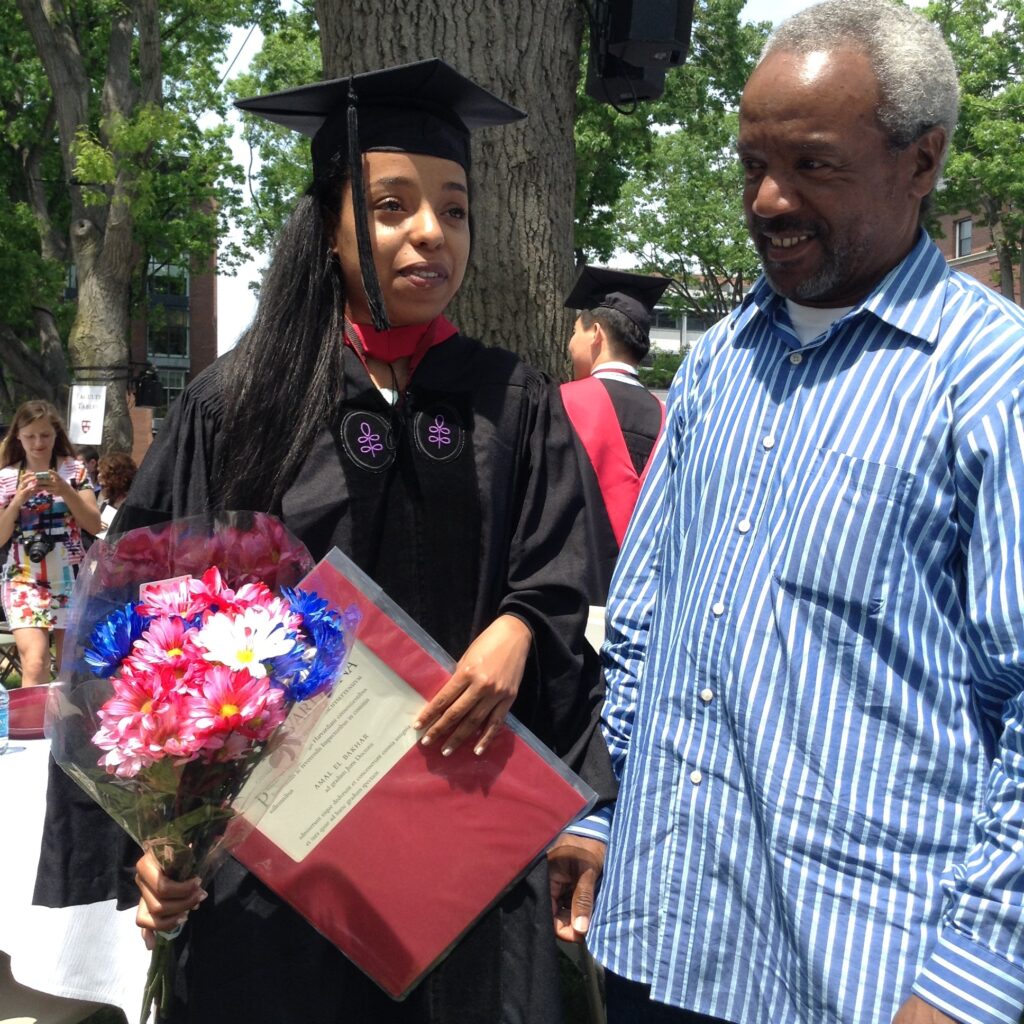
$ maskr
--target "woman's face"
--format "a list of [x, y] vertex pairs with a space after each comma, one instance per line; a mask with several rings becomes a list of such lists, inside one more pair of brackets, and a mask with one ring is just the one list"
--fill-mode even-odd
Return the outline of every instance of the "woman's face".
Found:
[[[453, 161], [417, 154], [370, 152], [363, 155], [368, 208], [368, 219], [375, 265], [391, 326], [426, 323], [444, 311], [462, 283], [470, 249], [469, 210], [467, 182], [464, 169]], [[371, 322], [361, 278], [350, 187], [346, 187], [333, 247], [343, 270], [347, 296], [347, 315], [359, 324]]]
[[56, 439], [56, 433], [50, 421], [44, 416], [29, 422], [18, 431], [17, 437], [26, 453], [28, 461], [36, 465], [44, 463], [48, 466], [50, 462]]

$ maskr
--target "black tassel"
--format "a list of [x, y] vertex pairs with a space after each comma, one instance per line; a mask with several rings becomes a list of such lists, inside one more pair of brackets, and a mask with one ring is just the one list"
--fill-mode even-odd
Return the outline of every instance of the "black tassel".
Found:
[[362, 155], [359, 144], [357, 110], [357, 98], [350, 79], [347, 114], [348, 152], [352, 199], [362, 282], [374, 328], [379, 331], [390, 330], [385, 304], [373, 260], [368, 221], [365, 185], [362, 170]]

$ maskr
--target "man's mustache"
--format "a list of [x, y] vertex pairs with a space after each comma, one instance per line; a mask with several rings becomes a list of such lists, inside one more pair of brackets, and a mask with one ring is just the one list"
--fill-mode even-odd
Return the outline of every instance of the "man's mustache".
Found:
[[822, 234], [818, 224], [801, 220], [797, 218], [786, 216], [771, 218], [763, 218], [755, 214], [750, 214], [748, 218], [748, 226], [751, 233], [778, 235], [776, 234], [793, 233], [815, 235]]

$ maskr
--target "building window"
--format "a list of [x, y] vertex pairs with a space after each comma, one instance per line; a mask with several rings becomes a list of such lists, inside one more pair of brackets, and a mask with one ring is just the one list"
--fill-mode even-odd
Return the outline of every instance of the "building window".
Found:
[[167, 410], [171, 406], [184, 390], [187, 382], [187, 370], [158, 368], [158, 375], [165, 392], [166, 405], [154, 411], [158, 415], [165, 415]]
[[972, 251], [972, 218], [966, 218], [956, 222], [956, 232], [955, 257], [962, 257], [970, 255]]
[[663, 307], [656, 307], [652, 316], [651, 328], [673, 330], [678, 330], [679, 324], [678, 317], [673, 313]]
[[185, 298], [189, 295], [189, 274], [187, 268], [171, 264], [160, 264], [151, 259], [149, 264], [148, 281], [148, 291], [151, 296], [157, 296]]
[[167, 306], [153, 306], [150, 311], [148, 324], [147, 351], [150, 359], [173, 357], [189, 359], [189, 309]]

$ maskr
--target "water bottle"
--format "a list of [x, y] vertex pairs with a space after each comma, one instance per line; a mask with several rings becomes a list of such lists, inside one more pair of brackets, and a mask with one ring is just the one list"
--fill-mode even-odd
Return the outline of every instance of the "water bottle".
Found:
[[7, 689], [0, 682], [0, 754], [4, 753], [8, 747], [9, 727], [9, 708], [10, 698]]

